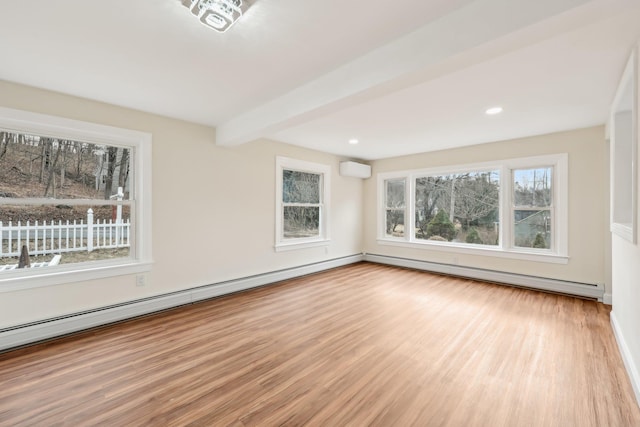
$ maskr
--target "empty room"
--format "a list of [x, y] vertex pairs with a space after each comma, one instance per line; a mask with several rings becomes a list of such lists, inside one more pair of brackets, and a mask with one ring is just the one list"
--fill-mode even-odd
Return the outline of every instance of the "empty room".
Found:
[[409, 0], [389, 1], [288, 0], [0, 1], [0, 405], [0, 426], [42, 426], [640, 426], [640, 280], [638, 150], [640, 79], [640, 3], [634, 0]]

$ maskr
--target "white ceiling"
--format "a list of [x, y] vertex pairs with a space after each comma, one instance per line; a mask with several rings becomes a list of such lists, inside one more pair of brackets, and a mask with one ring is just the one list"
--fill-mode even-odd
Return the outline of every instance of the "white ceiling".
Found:
[[[601, 124], [606, 121], [608, 108], [631, 47], [640, 37], [640, 2], [636, 0], [413, 0], [350, 2], [342, 0], [255, 0], [245, 16], [229, 31], [221, 35], [199, 24], [179, 0], [58, 0], [0, 1], [0, 79], [7, 80], [217, 127], [219, 144], [232, 145], [263, 137], [365, 160], [501, 140]], [[504, 106], [503, 115], [487, 117], [483, 110], [494, 105]], [[354, 147], [346, 142], [355, 137], [362, 141]]]

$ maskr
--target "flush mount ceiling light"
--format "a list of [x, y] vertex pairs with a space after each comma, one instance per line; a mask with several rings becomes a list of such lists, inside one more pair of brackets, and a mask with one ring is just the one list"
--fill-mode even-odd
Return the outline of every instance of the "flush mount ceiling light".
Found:
[[219, 32], [224, 32], [230, 28], [242, 15], [249, 8], [249, 2], [246, 0], [181, 0], [182, 4], [190, 9], [193, 14], [198, 17], [201, 23]]
[[503, 108], [499, 106], [498, 106], [487, 109], [485, 112], [485, 114], [490, 115], [495, 115], [500, 114], [503, 110]]
[[354, 138], [348, 141], [349, 144], [354, 145], [355, 145], [359, 143], [359, 140]]

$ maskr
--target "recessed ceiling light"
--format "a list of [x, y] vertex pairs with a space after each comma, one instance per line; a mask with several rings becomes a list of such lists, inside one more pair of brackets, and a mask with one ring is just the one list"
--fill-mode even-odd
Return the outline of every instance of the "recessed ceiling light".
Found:
[[354, 145], [355, 145], [359, 143], [359, 140], [354, 138], [348, 141], [349, 144]]
[[495, 106], [497, 107], [493, 107], [486, 110], [485, 113], [488, 115], [495, 115], [500, 114], [503, 110], [503, 108], [499, 106]]

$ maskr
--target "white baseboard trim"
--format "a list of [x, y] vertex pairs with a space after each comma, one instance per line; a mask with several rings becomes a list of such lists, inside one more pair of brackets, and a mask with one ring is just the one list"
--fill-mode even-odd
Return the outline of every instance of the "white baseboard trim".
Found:
[[483, 269], [424, 261], [373, 254], [364, 254], [364, 261], [385, 264], [451, 275], [507, 284], [583, 297], [596, 298], [602, 302], [604, 293], [604, 284], [589, 284], [553, 279]]
[[612, 294], [608, 293], [604, 293], [602, 302], [607, 305], [612, 305]]
[[172, 308], [223, 295], [250, 289], [281, 281], [363, 261], [363, 254], [359, 254], [339, 258], [228, 281], [130, 302], [30, 324], [0, 330], [0, 352], [10, 349], [95, 327]]
[[229, 281], [192, 289], [190, 291], [192, 302], [194, 302], [261, 286], [268, 284], [323, 271], [363, 261], [365, 257], [361, 254], [349, 256], [335, 259], [306, 265], [292, 268]]
[[631, 383], [638, 404], [640, 407], [640, 372], [634, 362], [629, 348], [620, 328], [614, 310], [610, 314], [610, 319], [615, 338]]

